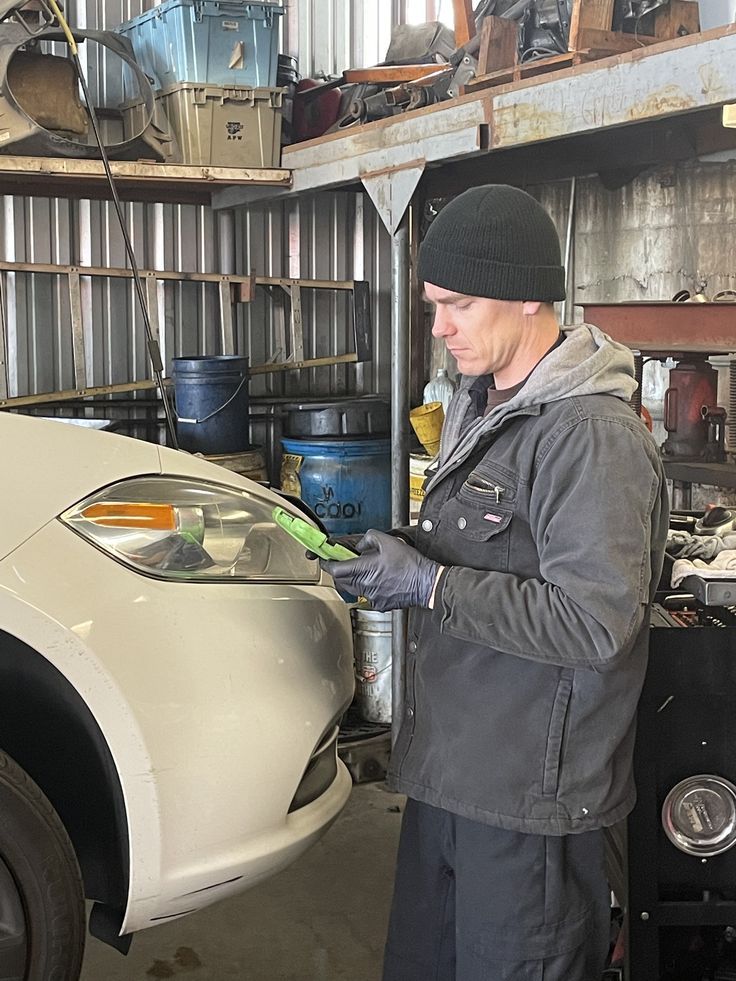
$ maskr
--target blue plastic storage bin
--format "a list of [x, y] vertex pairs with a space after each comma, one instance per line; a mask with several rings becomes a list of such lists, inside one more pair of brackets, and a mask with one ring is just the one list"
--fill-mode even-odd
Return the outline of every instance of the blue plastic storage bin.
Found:
[[165, 0], [162, 4], [121, 25], [116, 30], [130, 39], [138, 62], [157, 88], [164, 88], [182, 82], [195, 82], [221, 86], [272, 87], [276, 85], [278, 66], [279, 24], [284, 8], [277, 2], [252, 3], [241, 0]]

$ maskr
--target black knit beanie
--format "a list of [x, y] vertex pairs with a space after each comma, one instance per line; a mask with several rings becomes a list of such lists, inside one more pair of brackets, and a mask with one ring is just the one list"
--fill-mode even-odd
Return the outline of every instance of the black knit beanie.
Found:
[[565, 272], [561, 262], [560, 244], [556, 229], [548, 213], [534, 198], [522, 190], [506, 185], [486, 185], [468, 189], [446, 205], [431, 224], [419, 251], [418, 278], [422, 281], [462, 294], [496, 299], [553, 302], [565, 299]]

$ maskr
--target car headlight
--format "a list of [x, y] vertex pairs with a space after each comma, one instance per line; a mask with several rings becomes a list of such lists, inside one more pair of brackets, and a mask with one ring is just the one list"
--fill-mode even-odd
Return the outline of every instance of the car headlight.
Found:
[[136, 571], [162, 579], [317, 582], [320, 574], [317, 562], [307, 559], [303, 548], [276, 524], [271, 517], [273, 503], [255, 493], [186, 478], [151, 476], [126, 480], [110, 486], [83, 501], [59, 517], [62, 521], [86, 539]]

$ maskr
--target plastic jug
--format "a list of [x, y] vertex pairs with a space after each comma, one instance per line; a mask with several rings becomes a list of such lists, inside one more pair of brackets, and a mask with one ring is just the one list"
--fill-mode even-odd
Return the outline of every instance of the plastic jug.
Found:
[[426, 404], [432, 402], [441, 402], [445, 413], [450, 402], [455, 392], [455, 385], [449, 377], [446, 368], [439, 368], [436, 377], [428, 382], [423, 391], [423, 403]]

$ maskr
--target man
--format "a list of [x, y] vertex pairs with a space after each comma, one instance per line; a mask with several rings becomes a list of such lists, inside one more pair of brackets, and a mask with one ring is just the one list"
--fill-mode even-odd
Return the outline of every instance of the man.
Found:
[[356, 560], [324, 563], [339, 588], [368, 598], [379, 610], [410, 608], [404, 713], [389, 772], [390, 786], [407, 795], [383, 981], [599, 981], [608, 948], [610, 905], [604, 866], [602, 829], [623, 819], [635, 803], [632, 768], [635, 714], [647, 662], [648, 611], [661, 571], [668, 516], [665, 484], [656, 445], [627, 403], [635, 388], [632, 355], [592, 325], [560, 332], [553, 305], [565, 295], [558, 237], [550, 217], [533, 198], [516, 188], [490, 185], [466, 191], [439, 212], [420, 249], [418, 274], [436, 311], [432, 334], [444, 340], [464, 379], [448, 410], [439, 458], [429, 477], [417, 528], [365, 534]]

